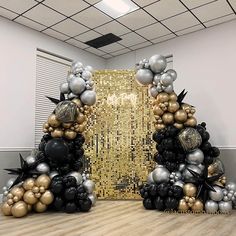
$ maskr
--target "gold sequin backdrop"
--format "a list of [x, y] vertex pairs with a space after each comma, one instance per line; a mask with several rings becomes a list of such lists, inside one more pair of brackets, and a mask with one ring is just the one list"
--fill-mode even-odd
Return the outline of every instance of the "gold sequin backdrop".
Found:
[[153, 151], [152, 132], [155, 130], [152, 124], [153, 116], [147, 89], [138, 85], [134, 78], [135, 71], [129, 70], [107, 70], [96, 72], [94, 78], [97, 94], [97, 101], [94, 113], [90, 119], [86, 134], [86, 143], [85, 147], [87, 159], [86, 165], [91, 174], [91, 178], [96, 182], [96, 192], [99, 199], [140, 199], [138, 187], [142, 181], [146, 180], [148, 174], [154, 166], [152, 158]]

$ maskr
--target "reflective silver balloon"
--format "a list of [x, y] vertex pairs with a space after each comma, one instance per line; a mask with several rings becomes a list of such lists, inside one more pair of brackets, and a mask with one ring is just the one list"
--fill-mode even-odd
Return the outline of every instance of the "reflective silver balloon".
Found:
[[77, 106], [74, 102], [70, 101], [66, 100], [68, 101], [63, 101], [57, 104], [56, 109], [55, 107], [55, 112], [56, 118], [60, 121], [65, 123], [74, 122], [77, 116]]
[[232, 210], [232, 202], [231, 201], [227, 201], [227, 202], [222, 201], [220, 202], [219, 203], [219, 209], [221, 213], [227, 214], [231, 212]]
[[83, 179], [81, 174], [79, 172], [73, 171], [74, 172], [70, 172], [69, 174], [66, 175], [68, 176], [73, 176], [76, 180], [77, 181], [77, 185], [81, 184]]
[[171, 74], [172, 79], [174, 80], [172, 81], [175, 81], [177, 77], [177, 72], [176, 71], [172, 69], [169, 69], [165, 72], [168, 73], [170, 76]]
[[165, 70], [166, 66], [167, 66], [167, 62], [165, 57], [161, 55], [153, 55], [149, 60], [149, 62], [151, 70], [155, 73], [159, 73]]
[[76, 74], [82, 72], [83, 68], [83, 64], [80, 62], [73, 62], [71, 67], [72, 73]]
[[93, 67], [89, 65], [85, 67], [85, 70], [90, 72], [93, 73], [94, 71]]
[[166, 168], [162, 166], [157, 166], [159, 167], [156, 167], [152, 173], [153, 180], [157, 183], [159, 183], [168, 182], [169, 180], [170, 172]]
[[153, 80], [153, 74], [151, 70], [147, 69], [139, 69], [136, 74], [135, 76], [137, 81], [140, 85], [145, 85], [152, 84]]
[[79, 97], [78, 96], [72, 93], [69, 93], [68, 95], [68, 99], [71, 99]]
[[173, 185], [178, 186], [182, 188], [183, 188], [183, 187], [185, 183], [181, 180], [176, 181]]
[[92, 193], [93, 192], [95, 187], [95, 183], [91, 180], [85, 180], [83, 183], [84, 188], [85, 188], [87, 193]]
[[60, 174], [56, 171], [51, 171], [49, 174], [49, 176], [51, 179], [56, 176]]
[[92, 77], [92, 73], [89, 71], [85, 71], [87, 70], [83, 71], [82, 76], [83, 79], [86, 80], [90, 80]]
[[150, 95], [155, 98], [157, 97], [158, 93], [157, 87], [155, 86], [151, 86], [153, 87], [149, 88]]
[[166, 73], [165, 73], [161, 75], [161, 79], [160, 80], [161, 84], [165, 86], [166, 87], [170, 85], [172, 85], [173, 81], [172, 77], [170, 77], [172, 76]]
[[185, 182], [190, 182], [195, 183], [196, 181], [195, 177], [190, 173], [188, 169], [190, 169], [195, 172], [201, 175], [202, 174], [202, 170], [198, 167], [194, 165], [190, 164], [191, 165], [187, 165], [184, 170], [182, 174], [182, 176]]
[[213, 187], [215, 190], [215, 192], [210, 190], [209, 192], [209, 196], [211, 200], [216, 201], [218, 202], [222, 200], [224, 195], [223, 196], [223, 192], [221, 188], [217, 186], [213, 186]]
[[153, 173], [151, 172], [150, 172], [147, 178], [147, 183], [152, 184], [150, 183], [154, 183], [153, 176], [152, 177]]
[[36, 160], [36, 158], [35, 157], [30, 155], [31, 156], [27, 156], [25, 160], [27, 163], [28, 164], [34, 164]]
[[199, 165], [200, 164], [204, 161], [204, 153], [199, 149], [197, 149], [193, 151], [189, 153], [188, 152], [186, 159], [189, 164]]
[[60, 92], [64, 94], [70, 93], [69, 92], [69, 85], [66, 81], [64, 84], [63, 82], [60, 86]]
[[96, 203], [97, 198], [95, 194], [96, 193], [92, 193], [88, 195], [88, 197], [91, 201], [92, 202], [92, 206], [94, 206]]
[[171, 83], [169, 86], [168, 84], [168, 86], [163, 88], [164, 92], [168, 93], [169, 94], [173, 92], [174, 91], [173, 86]]
[[86, 84], [86, 90], [92, 90], [93, 88], [88, 84]]
[[156, 74], [154, 77], [154, 81], [156, 85], [159, 83], [160, 83], [161, 75], [162, 74]]
[[182, 162], [179, 166], [179, 171], [181, 172], [185, 169], [186, 165], [183, 163]]
[[72, 73], [69, 73], [67, 77], [67, 81], [68, 83], [76, 76]]
[[206, 168], [205, 167], [204, 164], [200, 164], [196, 166], [202, 171]]
[[81, 94], [80, 98], [83, 104], [90, 106], [94, 105], [96, 102], [96, 92], [92, 90], [87, 90], [85, 91]]
[[69, 87], [73, 94], [79, 95], [80, 94], [85, 90], [86, 84], [84, 80], [85, 79], [83, 79], [80, 77], [75, 77], [70, 81], [69, 86]]
[[210, 214], [213, 214], [217, 212], [218, 210], [218, 203], [212, 200], [208, 200], [207, 202], [206, 200], [205, 207], [205, 211]]
[[6, 185], [7, 189], [11, 188], [13, 184], [16, 179], [16, 177], [11, 177], [13, 178], [8, 179], [6, 183]]
[[233, 190], [231, 191], [236, 192], [236, 183], [232, 182], [227, 182], [225, 188], [229, 191]]
[[43, 162], [43, 163], [38, 164], [36, 168], [37, 171], [43, 174], [49, 173], [50, 172], [50, 168], [48, 164]]
[[196, 129], [188, 127], [184, 129], [179, 133], [178, 138], [181, 144], [181, 145], [185, 151], [191, 151], [197, 148], [201, 145], [202, 141], [201, 135], [199, 133]]

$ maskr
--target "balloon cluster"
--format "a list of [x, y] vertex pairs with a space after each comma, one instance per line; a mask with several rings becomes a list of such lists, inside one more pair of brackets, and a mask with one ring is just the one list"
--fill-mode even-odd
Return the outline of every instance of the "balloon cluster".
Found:
[[42, 212], [46, 211], [47, 207], [53, 202], [54, 197], [52, 193], [49, 189], [49, 187], [51, 180], [49, 176], [43, 174], [36, 178], [37, 179], [32, 178], [26, 179], [22, 184], [18, 186], [14, 186], [9, 192], [6, 197], [5, 201], [2, 206], [2, 210], [3, 214], [7, 216], [22, 217], [28, 214], [32, 209], [36, 212]]
[[154, 155], [154, 160], [157, 164], [156, 168], [148, 175], [147, 182], [140, 190], [140, 194], [144, 198], [143, 203], [144, 207], [148, 209], [169, 210], [177, 210], [183, 212], [189, 211], [196, 212], [201, 212], [205, 210], [208, 213], [229, 213], [236, 204], [236, 184], [232, 182], [227, 182], [223, 164], [219, 158], [220, 152], [218, 148], [211, 145], [209, 141], [210, 135], [206, 128], [206, 123], [197, 124], [197, 120], [194, 116], [195, 112], [195, 108], [191, 105], [184, 103], [183, 100], [187, 92], [184, 90], [177, 96], [173, 89], [173, 81], [177, 78], [175, 70], [164, 71], [166, 67], [166, 58], [160, 55], [154, 55], [148, 60], [145, 59], [137, 64], [136, 81], [142, 85], [150, 85], [149, 89], [150, 93], [153, 98], [152, 102], [155, 121], [154, 123], [156, 131], [153, 134], [153, 139], [156, 143], [156, 147], [157, 151]]

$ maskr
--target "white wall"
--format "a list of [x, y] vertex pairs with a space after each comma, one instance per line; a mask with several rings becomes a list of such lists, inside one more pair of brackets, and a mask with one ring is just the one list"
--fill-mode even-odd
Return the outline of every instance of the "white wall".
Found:
[[46, 50], [65, 57], [80, 61], [86, 65], [90, 65], [97, 69], [105, 67], [105, 60], [96, 56], [40, 33], [0, 17], [0, 27], [1, 31], [0, 42], [0, 99], [0, 149], [15, 148], [26, 148], [34, 146], [34, 130], [35, 124], [34, 120], [35, 110], [35, 94], [36, 72], [36, 49], [38, 48]]
[[236, 92], [235, 86], [236, 82], [235, 70], [236, 66], [236, 20], [230, 22], [180, 37], [152, 46], [129, 53], [109, 60], [106, 67], [109, 69], [120, 69], [133, 68], [135, 63], [144, 58], [148, 58], [154, 54], [173, 54], [173, 68], [178, 72], [178, 77], [175, 83], [175, 89], [178, 94], [184, 88], [189, 91], [185, 101], [196, 106], [197, 111], [196, 116], [199, 122], [206, 121], [211, 135], [211, 139], [214, 144], [223, 147], [236, 147], [236, 110], [235, 105], [236, 100], [235, 96]]

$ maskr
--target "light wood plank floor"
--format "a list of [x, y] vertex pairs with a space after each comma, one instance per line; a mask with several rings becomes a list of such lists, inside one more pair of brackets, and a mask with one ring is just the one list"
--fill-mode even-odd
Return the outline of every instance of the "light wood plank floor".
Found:
[[51, 236], [81, 236], [79, 235], [94, 236], [109, 235], [114, 236], [151, 235], [160, 236], [164, 235], [173, 236], [221, 236], [231, 236], [236, 235], [236, 211], [229, 215], [211, 215], [203, 214], [199, 215], [185, 214], [171, 214], [145, 210], [142, 206], [141, 201], [98, 201], [96, 206], [88, 213], [65, 214], [63, 213], [45, 213], [28, 215], [27, 217], [18, 219], [8, 217], [0, 216], [0, 236], [32, 236], [42, 235]]

